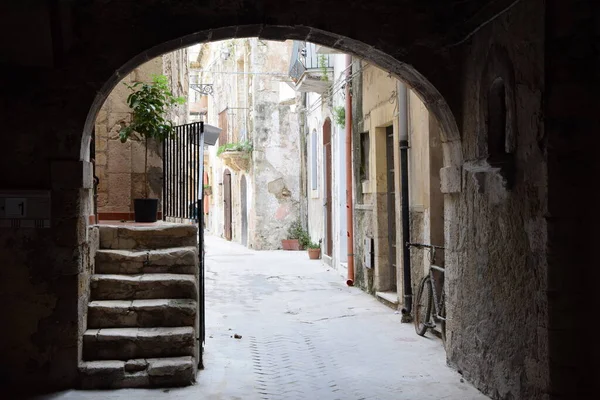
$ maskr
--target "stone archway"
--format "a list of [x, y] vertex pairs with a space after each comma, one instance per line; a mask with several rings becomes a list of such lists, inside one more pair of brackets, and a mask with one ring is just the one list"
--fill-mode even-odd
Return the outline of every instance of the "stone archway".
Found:
[[[19, 132], [19, 135], [4, 134], [6, 148], [17, 150], [0, 160], [0, 166], [15, 173], [1, 177], [5, 187], [52, 187], [53, 204], [53, 235], [35, 234], [25, 237], [9, 237], [10, 249], [3, 249], [8, 271], [16, 277], [10, 286], [22, 289], [11, 308], [19, 311], [22, 303], [35, 303], [42, 292], [46, 301], [27, 315], [26, 324], [6, 340], [6, 361], [15, 380], [67, 387], [77, 380], [77, 307], [80, 287], [85, 280], [86, 242], [85, 199], [81, 189], [89, 189], [86, 172], [92, 125], [103, 100], [124, 75], [143, 62], [177, 48], [206, 41], [255, 36], [265, 40], [307, 40], [362, 57], [404, 81], [417, 92], [440, 124], [444, 153], [442, 186], [445, 191], [446, 245], [457, 251], [447, 262], [460, 266], [453, 278], [463, 294], [462, 305], [479, 304], [471, 295], [477, 288], [477, 276], [462, 276], [478, 269], [474, 263], [487, 265], [486, 252], [474, 254], [474, 249], [502, 251], [500, 239], [493, 245], [483, 233], [489, 227], [480, 215], [508, 216], [521, 212], [520, 221], [527, 221], [527, 231], [516, 238], [512, 233], [523, 228], [512, 220], [499, 225], [497, 231], [535, 253], [526, 266], [536, 274], [515, 280], [526, 290], [519, 296], [493, 292], [510, 311], [513, 320], [530, 320], [518, 306], [535, 302], [539, 323], [511, 331], [510, 326], [498, 325], [503, 331], [470, 345], [481, 326], [495, 326], [497, 315], [481, 320], [482, 313], [465, 312], [468, 316], [457, 329], [468, 328], [460, 348], [449, 353], [452, 362], [489, 392], [504, 386], [493, 367], [495, 361], [505, 366], [514, 387], [524, 387], [523, 393], [545, 391], [548, 358], [544, 351], [548, 335], [543, 318], [547, 308], [542, 277], [546, 272], [546, 224], [535, 203], [547, 201], [545, 187], [526, 187], [518, 181], [510, 210], [486, 208], [504, 199], [485, 197], [476, 164], [468, 172], [462, 169], [463, 159], [473, 159], [473, 141], [478, 129], [472, 109], [477, 109], [480, 65], [491, 43], [499, 42], [507, 48], [513, 63], [519, 64], [517, 107], [526, 138], [534, 137], [528, 132], [543, 132], [542, 117], [537, 118], [544, 91], [544, 10], [558, 8], [540, 1], [434, 2], [427, 9], [418, 2], [374, 2], [348, 7], [347, 1], [293, 1], [283, 7], [279, 1], [214, 3], [206, 7], [193, 0], [170, 2], [147, 0], [135, 2], [58, 2], [71, 13], [55, 13], [49, 28], [60, 34], [51, 36], [39, 26], [44, 40], [34, 40], [37, 32], [30, 32], [29, 43], [53, 48], [44, 53], [20, 43], [36, 60], [29, 58], [6, 73], [12, 77], [1, 84], [5, 93], [12, 93], [2, 109], [8, 117], [4, 122], [5, 132]], [[545, 179], [546, 157], [536, 154], [536, 143], [524, 147], [538, 176], [529, 165], [521, 165], [528, 180]], [[571, 175], [563, 178], [553, 169], [554, 190], [566, 187]], [[26, 319], [15, 311], [5, 319], [8, 324]], [[20, 248], [24, 246], [39, 249], [34, 258]], [[557, 272], [568, 251], [552, 264]], [[563, 56], [560, 45], [551, 53], [556, 60]], [[466, 236], [459, 227], [480, 228]], [[553, 34], [560, 29], [550, 24], [547, 31]], [[22, 68], [38, 61], [37, 68]], [[484, 311], [494, 311], [492, 302]], [[520, 337], [518, 344], [509, 337]], [[514, 376], [524, 377], [525, 384]]]

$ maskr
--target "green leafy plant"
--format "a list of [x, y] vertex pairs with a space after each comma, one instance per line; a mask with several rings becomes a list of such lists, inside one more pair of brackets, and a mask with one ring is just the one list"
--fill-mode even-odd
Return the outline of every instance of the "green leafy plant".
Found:
[[318, 65], [321, 70], [322, 73], [321, 80], [325, 81], [329, 81], [328, 75], [327, 56], [323, 55], [319, 55], [318, 58]]
[[288, 239], [297, 239], [300, 245], [304, 248], [310, 243], [310, 237], [308, 233], [302, 226], [299, 220], [297, 220], [291, 224], [288, 229]]
[[321, 246], [322, 241], [323, 240], [319, 239], [318, 243], [315, 243], [311, 241], [308, 242], [305, 247], [309, 249], [319, 249]]
[[253, 146], [251, 142], [247, 140], [244, 141], [236, 143], [229, 143], [219, 146], [218, 150], [217, 151], [217, 156], [218, 156], [224, 152], [229, 151], [239, 151], [249, 153], [253, 151]]
[[334, 107], [333, 111], [335, 123], [342, 127], [343, 129], [345, 126], [345, 107], [339, 106], [335, 107]]
[[204, 184], [203, 187], [203, 189], [208, 190], [212, 189], [211, 188], [211, 185], [208, 184]]
[[163, 75], [154, 75], [151, 82], [137, 82], [131, 85], [124, 83], [132, 92], [127, 99], [127, 104], [132, 110], [132, 120], [130, 124], [122, 127], [119, 133], [119, 138], [122, 143], [126, 142], [134, 132], [138, 134], [144, 139], [145, 149], [145, 159], [144, 169], [145, 173], [144, 196], [148, 197], [148, 178], [147, 174], [148, 156], [148, 143], [149, 139], [154, 139], [160, 142], [175, 136], [175, 129], [172, 121], [166, 119], [166, 114], [177, 105], [185, 103], [185, 97], [175, 97], [170, 90], [167, 77]]

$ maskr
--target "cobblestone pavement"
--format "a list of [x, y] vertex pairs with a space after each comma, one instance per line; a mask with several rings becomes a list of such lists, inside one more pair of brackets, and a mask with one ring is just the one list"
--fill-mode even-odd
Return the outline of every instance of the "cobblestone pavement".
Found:
[[206, 236], [206, 258], [207, 334], [205, 356], [205, 370], [199, 372], [197, 384], [188, 388], [156, 390], [128, 389], [107, 392], [93, 391], [68, 391], [45, 397], [49, 399], [183, 399], [337, 400], [386, 399], [402, 400], [449, 399], [465, 400], [488, 399], [445, 364], [445, 355], [440, 339], [417, 337], [411, 324], [401, 324], [399, 315], [359, 289], [347, 287], [340, 274], [316, 260], [309, 260], [306, 252], [274, 251], [255, 251], [214, 237]]

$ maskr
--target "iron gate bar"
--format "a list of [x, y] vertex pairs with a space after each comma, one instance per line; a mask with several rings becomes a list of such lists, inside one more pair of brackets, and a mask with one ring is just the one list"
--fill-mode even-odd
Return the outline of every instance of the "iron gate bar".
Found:
[[198, 367], [203, 368], [202, 358], [205, 341], [205, 322], [204, 301], [205, 297], [204, 270], [204, 252], [203, 190], [204, 122], [196, 122], [190, 124], [175, 126], [175, 136], [164, 141], [163, 146], [163, 219], [171, 218], [186, 219], [198, 225], [198, 246], [199, 268], [198, 275], [199, 279], [198, 286], [198, 326], [199, 354]]

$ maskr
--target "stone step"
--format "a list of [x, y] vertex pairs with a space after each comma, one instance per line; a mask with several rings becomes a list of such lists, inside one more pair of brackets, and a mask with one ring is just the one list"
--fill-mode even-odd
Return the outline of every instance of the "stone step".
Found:
[[196, 225], [160, 223], [154, 225], [144, 226], [98, 225], [100, 240], [100, 249], [120, 249], [124, 250], [141, 249], [161, 249], [177, 247], [197, 246], [198, 240], [198, 230]]
[[91, 300], [123, 300], [146, 299], [197, 299], [197, 285], [195, 275], [179, 274], [151, 274], [129, 275], [96, 274], [91, 277], [90, 288], [91, 286]]
[[185, 247], [151, 250], [119, 250], [101, 249], [96, 252], [95, 261], [95, 272], [99, 274], [127, 274], [160, 273], [195, 274], [198, 268], [198, 252], [196, 247]]
[[395, 310], [398, 310], [399, 304], [398, 292], [387, 291], [385, 292], [376, 292], [376, 298], [382, 303]]
[[189, 299], [149, 299], [145, 300], [111, 300], [93, 301], [88, 304], [88, 328], [146, 327], [154, 327], [159, 326], [163, 327], [194, 326], [197, 312], [197, 304], [195, 300]]
[[87, 361], [100, 360], [127, 360], [141, 358], [194, 356], [195, 333], [193, 327], [160, 327], [158, 328], [114, 328], [88, 329], [83, 336], [83, 360]]
[[195, 382], [196, 367], [194, 357], [187, 357], [132, 359], [126, 361], [118, 360], [89, 361], [83, 362], [80, 369], [82, 378], [81, 383], [82, 389], [105, 389], [155, 387], [187, 386]]

